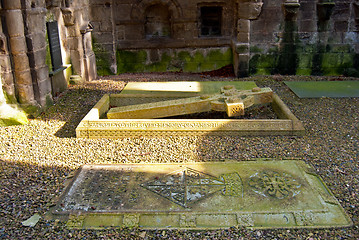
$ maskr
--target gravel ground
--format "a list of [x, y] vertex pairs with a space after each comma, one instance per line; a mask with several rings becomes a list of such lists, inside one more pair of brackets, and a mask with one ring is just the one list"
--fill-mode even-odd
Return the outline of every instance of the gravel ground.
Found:
[[[189, 239], [359, 239], [359, 179], [358, 173], [359, 98], [343, 98], [299, 99], [287, 88], [283, 81], [288, 80], [323, 80], [319, 77], [294, 77], [274, 76], [246, 78], [242, 80], [254, 81], [261, 87], [271, 87], [289, 107], [292, 111], [304, 124], [307, 133], [302, 137], [282, 136], [260, 137], [220, 137], [208, 136], [200, 137], [134, 138], [111, 140], [106, 139], [92, 140], [75, 138], [75, 128], [84, 116], [101, 97], [105, 93], [121, 91], [128, 81], [172, 81], [195, 80], [199, 81], [222, 80], [235, 80], [235, 78], [225, 78], [211, 77], [198, 74], [188, 74], [171, 73], [167, 74], [126, 74], [109, 78], [104, 78], [78, 86], [70, 86], [66, 92], [58, 97], [55, 104], [39, 117], [30, 120], [29, 125], [0, 128], [0, 239]], [[62, 222], [41, 219], [35, 227], [25, 227], [20, 223], [36, 213], [43, 215], [48, 209], [48, 203], [63, 190], [64, 181], [72, 172], [83, 164], [94, 163], [171, 162], [230, 160], [249, 160], [255, 158], [275, 158], [279, 159], [300, 158], [313, 166], [354, 222], [353, 227], [332, 229], [301, 229], [251, 230], [240, 228], [212, 231], [182, 231], [172, 230], [144, 231], [140, 229], [111, 229], [98, 231], [92, 230], [67, 230]], [[344, 80], [344, 78], [336, 77], [325, 80]]]

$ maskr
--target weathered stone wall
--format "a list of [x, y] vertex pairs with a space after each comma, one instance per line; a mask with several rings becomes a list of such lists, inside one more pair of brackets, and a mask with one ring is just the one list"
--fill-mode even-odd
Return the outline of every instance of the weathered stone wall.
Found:
[[[9, 101], [21, 103], [23, 107], [32, 110], [45, 108], [52, 103], [52, 97], [63, 91], [67, 88], [68, 79], [71, 71], [86, 81], [97, 78], [95, 58], [92, 48], [91, 37], [92, 26], [89, 23], [89, 0], [34, 0], [30, 1], [26, 0], [5, 0], [0, 2], [0, 73], [2, 81], [2, 87], [6, 94]], [[47, 30], [46, 23], [50, 21], [56, 21], [59, 29], [60, 50], [62, 53], [62, 63], [66, 66], [72, 66], [68, 70], [62, 71], [63, 68], [57, 69], [52, 69], [50, 65]]]
[[347, 0], [325, 1], [301, 0], [296, 13], [291, 19], [285, 17], [285, 2], [280, 0], [274, 0], [270, 1], [264, 1], [262, 12], [258, 20], [252, 22], [251, 31], [251, 51], [250, 74], [277, 74], [320, 75], [338, 75], [359, 76], [359, 63], [358, 58], [359, 50], [358, 46], [359, 41], [356, 9], [358, 5], [358, 1]]
[[[94, 44], [99, 69], [102, 74], [116, 73], [120, 62], [128, 60], [117, 59], [124, 55], [117, 52], [130, 51], [142, 56], [140, 51], [146, 51], [146, 65], [154, 63], [149, 52], [155, 52], [162, 56], [168, 54], [169, 48], [178, 53], [182, 48], [188, 49], [196, 48], [200, 51], [207, 49], [222, 47], [232, 47], [232, 62], [237, 76], [245, 76], [249, 74], [295, 74], [306, 75], [310, 74], [325, 75], [356, 75], [358, 66], [358, 44], [359, 4], [358, 0], [249, 0], [214, 1], [162, 0], [155, 1], [151, 0], [128, 1], [124, 0], [90, 0], [91, 14], [91, 21], [94, 26]], [[210, 36], [203, 34], [202, 23], [202, 7], [217, 7], [221, 9], [221, 25], [220, 34]], [[190, 70], [202, 71], [198, 64]], [[172, 65], [167, 65], [167, 70], [173, 70]], [[164, 64], [160, 56], [157, 62]], [[144, 71], [151, 71], [144, 66]], [[169, 55], [175, 59], [177, 55]], [[210, 13], [215, 18], [215, 13]], [[129, 67], [128, 71], [134, 70]]]
[[[154, 1], [147, 0], [139, 1], [128, 1], [124, 0], [118, 1], [90, 0], [91, 8], [91, 21], [94, 26], [93, 39], [99, 73], [106, 74], [126, 71], [159, 71], [173, 71], [182, 70], [195, 72], [223, 66], [223, 62], [230, 65], [232, 56], [227, 51], [231, 45], [233, 36], [236, 31], [236, 1], [176, 1], [172, 0]], [[220, 35], [212, 36], [202, 36], [199, 24], [199, 10], [201, 6], [218, 7], [222, 12]], [[129, 58], [133, 59], [132, 55], [140, 57], [135, 65], [131, 66]], [[128, 65], [128, 69], [123, 68]], [[218, 59], [214, 58], [217, 54]], [[190, 63], [194, 66], [189, 67]]]

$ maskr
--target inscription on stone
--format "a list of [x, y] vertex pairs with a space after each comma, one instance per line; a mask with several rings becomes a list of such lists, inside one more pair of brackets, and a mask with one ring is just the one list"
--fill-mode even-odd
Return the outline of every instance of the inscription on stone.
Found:
[[[352, 224], [336, 200], [327, 189], [318, 176], [312, 174], [307, 174], [308, 166], [302, 161], [270, 161], [249, 161], [226, 163], [214, 162], [173, 164], [136, 164], [94, 165], [84, 166], [78, 173], [76, 179], [68, 188], [52, 212], [56, 215], [68, 215], [67, 226], [73, 228], [110, 227], [174, 228], [201, 229], [230, 227], [239, 225], [253, 228], [322, 226], [326, 227], [343, 226], [348, 226]], [[326, 201], [331, 198], [331, 202]]]
[[62, 68], [62, 59], [60, 41], [58, 27], [58, 25], [56, 21], [52, 22], [48, 22], [46, 23], [48, 36], [50, 51], [52, 66], [52, 70], [55, 71], [58, 69]]

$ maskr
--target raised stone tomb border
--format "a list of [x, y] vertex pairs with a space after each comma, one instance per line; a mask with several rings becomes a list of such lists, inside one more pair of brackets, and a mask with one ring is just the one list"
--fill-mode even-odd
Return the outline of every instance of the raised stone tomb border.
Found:
[[82, 120], [76, 129], [76, 138], [89, 138], [93, 139], [100, 138], [120, 138], [144, 136], [148, 137], [165, 136], [190, 136], [213, 135], [220, 135], [227, 136], [232, 135], [237, 136], [254, 135], [304, 135], [304, 128], [300, 120], [296, 117], [279, 97], [274, 93], [271, 107], [279, 119], [104, 119], [103, 117], [111, 107], [123, 106], [125, 102], [131, 101], [132, 104], [136, 104], [184, 98], [182, 94], [174, 95], [176, 94], [157, 93], [155, 94], [105, 94], [99, 101]]

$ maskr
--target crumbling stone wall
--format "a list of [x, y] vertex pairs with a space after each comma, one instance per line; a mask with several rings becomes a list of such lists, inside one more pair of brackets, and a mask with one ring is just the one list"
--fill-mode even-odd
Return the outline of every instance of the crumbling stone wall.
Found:
[[338, 75], [359, 76], [359, 63], [358, 59], [359, 49], [358, 25], [356, 24], [358, 17], [356, 11], [358, 5], [358, 1], [348, 0], [321, 0], [317, 1], [313, 0], [304, 0], [298, 1], [297, 5], [289, 1], [274, 0], [263, 2], [262, 12], [258, 20], [254, 21], [251, 27], [251, 49], [250, 74], [278, 74], [319, 75]]
[[[238, 3], [234, 1], [184, 1], [170, 0], [154, 1], [150, 0], [134, 1], [128, 1], [122, 0], [118, 1], [90, 0], [91, 10], [91, 21], [94, 26], [94, 44], [99, 70], [105, 74], [111, 73], [119, 73], [127, 70], [132, 71], [133, 69], [123, 69], [124, 65], [130, 66], [137, 65], [136, 70], [141, 71], [157, 71], [161, 70], [176, 71], [189, 69], [196, 72], [220, 67], [232, 62], [233, 56], [230, 52], [232, 43], [237, 41], [232, 38], [237, 35], [237, 19]], [[131, 63], [128, 56], [141, 55], [142, 60]], [[202, 15], [206, 15], [206, 19], [201, 19]]]
[[[117, 73], [125, 71], [155, 71], [160, 70], [175, 71], [179, 70], [188, 71], [199, 71], [208, 70], [208, 66], [218, 68], [229, 61], [218, 61], [205, 55], [209, 50], [221, 48], [223, 53], [230, 48], [232, 55], [229, 59], [234, 66], [235, 73], [239, 76], [245, 76], [249, 74], [298, 74], [302, 75], [315, 74], [331, 75], [335, 74], [358, 75], [358, 31], [359, 15], [358, 0], [245, 0], [215, 1], [199, 0], [192, 1], [186, 0], [140, 0], [136, 1], [116, 0], [90, 0], [91, 20], [94, 26], [94, 42], [99, 70], [102, 74]], [[130, 62], [131, 56], [140, 56], [141, 60]], [[184, 52], [190, 57], [183, 59], [177, 55]], [[196, 54], [202, 56], [200, 61], [194, 61]], [[190, 68], [185, 68], [189, 63], [194, 67]], [[224, 59], [222, 54], [218, 59]], [[124, 65], [130, 67], [124, 70]]]
[[[68, 79], [70, 74], [75, 74], [86, 80], [97, 78], [94, 54], [92, 50], [91, 37], [92, 26], [89, 23], [88, 17], [89, 9], [89, 2], [76, 0], [4, 0], [0, 2], [0, 71], [3, 89], [11, 102], [18, 102], [24, 107], [32, 111], [41, 109], [46, 107], [52, 103], [52, 97], [67, 88]], [[60, 45], [62, 56], [63, 69], [53, 69], [49, 66], [46, 22], [55, 21], [58, 26], [60, 34]], [[71, 66], [66, 72], [62, 70]], [[73, 73], [68, 73], [70, 69]]]

